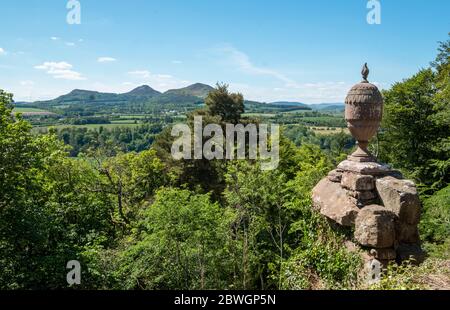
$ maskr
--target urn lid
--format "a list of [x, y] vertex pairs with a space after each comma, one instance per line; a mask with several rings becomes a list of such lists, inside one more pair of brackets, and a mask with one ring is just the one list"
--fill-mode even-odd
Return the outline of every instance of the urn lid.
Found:
[[379, 89], [368, 81], [369, 69], [366, 62], [364, 66], [362, 71], [363, 81], [353, 86], [349, 92], [344, 103], [349, 104], [383, 104], [383, 99]]

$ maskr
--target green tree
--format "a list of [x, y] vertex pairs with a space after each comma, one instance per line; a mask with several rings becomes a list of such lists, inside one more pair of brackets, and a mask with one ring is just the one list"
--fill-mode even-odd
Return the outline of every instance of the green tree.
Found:
[[332, 161], [317, 146], [305, 144], [301, 148], [292, 150], [289, 144], [284, 146], [283, 156], [288, 156], [290, 164], [297, 173], [289, 177], [292, 171], [280, 165], [280, 170], [260, 172], [259, 165], [243, 161], [230, 164], [226, 175], [227, 187], [224, 194], [228, 208], [234, 209], [233, 236], [238, 241], [232, 251], [235, 262], [241, 262], [236, 268], [238, 277], [236, 285], [240, 288], [249, 289], [260, 289], [309, 288], [314, 274], [330, 287], [348, 287], [356, 281], [356, 271], [359, 267], [357, 256], [349, 253], [342, 247], [343, 241], [342, 237], [334, 232], [323, 217], [311, 207], [311, 191], [315, 184], [327, 174], [332, 167]]
[[135, 216], [141, 204], [152, 197], [157, 189], [168, 182], [167, 172], [164, 165], [156, 155], [156, 150], [149, 150], [138, 153], [132, 152], [118, 155], [111, 157], [106, 156], [109, 152], [99, 149], [88, 153], [93, 158], [94, 168], [99, 172], [99, 177], [95, 186], [98, 192], [106, 195], [115, 206], [116, 222], [124, 227], [130, 223], [130, 218]]
[[420, 226], [421, 226], [421, 236], [427, 241], [435, 243], [443, 243], [446, 239], [450, 238], [450, 186], [447, 187], [439, 191], [431, 197], [425, 200], [424, 205], [424, 210]]
[[436, 154], [430, 161], [431, 170], [430, 172], [434, 180], [437, 180], [434, 187], [437, 188], [441, 188], [449, 184], [450, 164], [450, 39], [445, 42], [441, 42], [438, 55], [432, 65], [436, 72], [436, 81], [437, 93], [434, 99], [435, 104], [434, 111], [435, 112], [432, 116], [433, 121], [441, 132], [433, 146], [432, 151]]
[[329, 224], [325, 218], [313, 209], [311, 201], [311, 189], [332, 169], [333, 163], [317, 146], [305, 144], [298, 151], [299, 169], [295, 178], [287, 183], [285, 195], [286, 208], [294, 210], [296, 216], [292, 218], [289, 231], [290, 239], [296, 241], [290, 245], [292, 249], [288, 258], [284, 262], [279, 275], [282, 289], [309, 289], [317, 287], [322, 288], [349, 288], [355, 285], [357, 281], [357, 275], [361, 262], [358, 254], [348, 252], [343, 245], [345, 232], [336, 232]]
[[268, 277], [271, 272], [268, 268], [278, 269], [286, 255], [285, 251], [286, 241], [292, 214], [284, 206], [284, 197], [283, 192], [287, 177], [278, 171], [261, 171], [260, 163], [252, 164], [246, 161], [230, 163], [226, 176], [227, 188], [224, 194], [228, 207], [235, 211], [235, 216], [233, 226], [235, 238], [239, 241], [234, 249], [233, 254], [239, 265], [235, 266], [237, 278], [237, 286], [242, 289], [253, 289], [257, 288], [264, 289], [278, 287], [278, 283], [271, 281]]
[[448, 256], [449, 233], [449, 193], [450, 159], [450, 39], [445, 42], [441, 42], [436, 60], [431, 64], [431, 68], [424, 69], [412, 77], [394, 85], [390, 90], [384, 92], [385, 98], [386, 113], [383, 123], [383, 129], [379, 136], [380, 152], [381, 158], [399, 168], [409, 177], [415, 178], [419, 182], [424, 209], [420, 226], [421, 234], [425, 242], [425, 248], [433, 255]]
[[209, 93], [205, 100], [206, 105], [210, 114], [213, 115], [220, 116], [223, 122], [226, 122], [236, 124], [240, 121], [241, 116], [244, 112], [244, 99], [242, 94], [238, 93], [230, 93], [227, 84], [220, 84], [218, 83], [215, 89]]
[[218, 289], [228, 288], [228, 284], [233, 274], [230, 262], [230, 256], [226, 246], [229, 241], [230, 215], [216, 203], [212, 203], [208, 195], [197, 195], [189, 191], [170, 188], [157, 191], [154, 203], [143, 210], [141, 220], [136, 226], [132, 241], [124, 244], [124, 250], [119, 253], [117, 272], [119, 276], [121, 288], [130, 289]]
[[12, 95], [0, 90], [0, 245], [0, 263], [2, 270], [0, 274], [0, 288], [17, 288], [37, 286], [42, 285], [44, 269], [40, 264], [47, 251], [47, 240], [51, 237], [52, 227], [52, 216], [45, 208], [45, 196], [44, 172], [49, 162], [59, 154], [59, 145], [54, 136], [45, 136], [37, 138], [31, 134], [31, 125], [19, 115], [12, 116]]
[[385, 102], [385, 114], [379, 139], [381, 159], [392, 164], [420, 182], [423, 187], [425, 193], [430, 194], [446, 186], [449, 182], [450, 168], [450, 89], [449, 82], [450, 62], [449, 41], [441, 44], [439, 55], [431, 68], [422, 70], [412, 77], [394, 85], [390, 90], [384, 92]]
[[[100, 176], [86, 162], [68, 159], [65, 149], [52, 130], [48, 135], [35, 136], [31, 132], [31, 125], [19, 115], [12, 116], [11, 95], [0, 92], [0, 267], [0, 289], [22, 289], [63, 288], [68, 286], [65, 280], [67, 262], [76, 259], [83, 261], [84, 255], [87, 249], [109, 245], [113, 240], [115, 232], [110, 216], [111, 206], [106, 198], [94, 190]], [[87, 288], [94, 283], [88, 269], [83, 272], [86, 276], [84, 284]]]

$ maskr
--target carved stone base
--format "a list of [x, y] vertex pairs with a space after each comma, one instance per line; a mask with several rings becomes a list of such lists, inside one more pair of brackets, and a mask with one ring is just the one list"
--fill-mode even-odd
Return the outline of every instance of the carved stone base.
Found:
[[363, 163], [364, 162], [374, 162], [377, 160], [372, 156], [358, 156], [350, 155], [346, 158], [350, 161], [359, 162]]
[[378, 163], [374, 161], [372, 162], [360, 162], [345, 160], [338, 165], [338, 169], [345, 171], [353, 172], [364, 175], [380, 176], [384, 175], [388, 175], [393, 172], [389, 166]]
[[313, 190], [313, 206], [337, 226], [354, 228], [354, 239], [363, 249], [370, 250], [369, 258], [380, 262], [382, 266], [386, 265], [389, 261], [406, 259], [410, 256], [420, 262], [420, 240], [417, 227], [420, 219], [421, 207], [415, 184], [411, 181], [404, 180], [401, 174], [391, 169], [390, 166], [373, 161], [367, 162], [345, 160], [338, 165], [337, 169], [330, 172], [326, 178], [319, 182]]

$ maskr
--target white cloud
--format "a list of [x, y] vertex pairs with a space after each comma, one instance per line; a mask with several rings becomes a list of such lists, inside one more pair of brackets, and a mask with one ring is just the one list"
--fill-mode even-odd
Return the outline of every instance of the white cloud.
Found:
[[0, 48], [0, 55], [6, 55], [6, 51], [2, 48]]
[[60, 38], [55, 36], [54, 36], [50, 38], [51, 40], [56, 41], [60, 40]]
[[72, 47], [76, 45], [74, 42], [66, 42], [66, 45]]
[[267, 101], [265, 102], [282, 100], [291, 101], [297, 101], [309, 103], [343, 102], [351, 85], [346, 82], [340, 81], [300, 82], [293, 79], [284, 73], [274, 69], [259, 66], [254, 64], [248, 55], [229, 44], [225, 44], [211, 49], [215, 56], [219, 56], [221, 61], [225, 60], [227, 66], [236, 68], [238, 71], [250, 76], [260, 76], [271, 77], [273, 80], [270, 86], [262, 87], [262, 86], [243, 84], [236, 84], [230, 83], [230, 88], [234, 91], [242, 92], [249, 100]]
[[150, 77], [151, 73], [149, 71], [145, 70], [135, 70], [137, 71], [132, 71], [128, 72], [128, 74], [136, 77], [139, 78], [145, 79]]
[[230, 90], [243, 93], [246, 99], [264, 102], [283, 101], [295, 101], [307, 103], [331, 103], [344, 102], [347, 92], [352, 86], [348, 83], [343, 84], [339, 82], [321, 82], [317, 83], [310, 83], [298, 84], [296, 88], [280, 87], [265, 87], [254, 85], [230, 83]]
[[44, 70], [67, 70], [72, 68], [73, 67], [72, 65], [68, 63], [63, 61], [64, 62], [45, 62], [41, 65], [38, 65], [34, 67], [35, 69]]
[[178, 60], [172, 60], [172, 64], [182, 64], [182, 61]]
[[100, 57], [96, 60], [100, 63], [115, 62], [118, 60], [112, 57]]
[[265, 68], [254, 65], [251, 61], [248, 55], [232, 46], [227, 44], [216, 48], [214, 50], [224, 56], [235, 66], [241, 71], [245, 73], [250, 75], [269, 76], [274, 78], [284, 83], [286, 87], [296, 87], [298, 86], [296, 82], [285, 75], [275, 70], [269, 68]]
[[150, 71], [146, 70], [138, 70], [134, 71], [128, 72], [128, 74], [133, 76], [137, 78], [145, 79], [149, 79], [150, 78], [164, 80], [171, 79], [175, 78], [171, 75], [167, 74], [152, 74]]
[[84, 77], [78, 72], [73, 71], [69, 70], [65, 70], [63, 71], [58, 72], [52, 76], [56, 79], [73, 80], [73, 81], [78, 80], [85, 80], [86, 78]]
[[43, 64], [35, 66], [34, 68], [40, 70], [44, 70], [55, 79], [74, 80], [87, 80], [81, 73], [72, 70], [73, 66], [69, 63], [62, 61], [64, 62], [44, 62]]
[[25, 86], [32, 86], [36, 84], [32, 81], [30, 80], [24, 80], [26, 81], [22, 81], [21, 80], [20, 85]]
[[166, 74], [159, 74], [155, 75], [156, 78], [165, 79], [172, 79], [173, 77], [173, 76]]

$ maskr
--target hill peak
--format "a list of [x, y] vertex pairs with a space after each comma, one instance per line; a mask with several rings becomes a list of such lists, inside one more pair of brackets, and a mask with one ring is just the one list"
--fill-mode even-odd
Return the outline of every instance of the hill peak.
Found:
[[149, 86], [147, 85], [142, 85], [130, 91], [131, 92], [126, 93], [127, 95], [144, 96], [152, 96], [159, 95], [160, 93]]
[[211, 92], [214, 88], [209, 85], [200, 83], [196, 83], [194, 84], [193, 84], [183, 88], [177, 89], [168, 90], [166, 93], [167, 94], [186, 95], [204, 98]]
[[95, 91], [79, 89], [75, 89], [73, 90], [68, 94], [66, 95], [74, 95], [85, 94], [98, 93]]
[[190, 85], [184, 88], [189, 89], [197, 89], [202, 88], [213, 89], [213, 87], [209, 85], [201, 83], [197, 83]]

